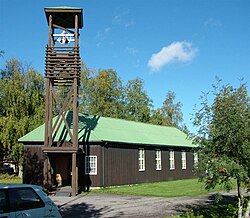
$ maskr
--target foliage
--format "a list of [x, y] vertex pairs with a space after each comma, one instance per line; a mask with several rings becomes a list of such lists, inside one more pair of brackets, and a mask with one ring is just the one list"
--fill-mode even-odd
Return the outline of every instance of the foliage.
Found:
[[[238, 216], [237, 213], [238, 210], [237, 205], [237, 199], [228, 196], [224, 196], [219, 202], [213, 202], [209, 204], [205, 205], [192, 205], [192, 206], [188, 208], [188, 210], [179, 216], [177, 217], [184, 218], [203, 218], [201, 217], [208, 218], [206, 217], [213, 218], [221, 217], [226, 218], [235, 218]], [[247, 205], [247, 198], [244, 202], [245, 206]]]
[[177, 217], [184, 218], [204, 218], [204, 216], [202, 215], [197, 214], [191, 209], [189, 210], [183, 214], [182, 214], [179, 216]]
[[5, 156], [9, 156], [13, 161], [19, 161], [22, 156], [22, 146], [17, 143], [18, 139], [42, 123], [45, 111], [44, 102], [44, 80], [41, 74], [31, 68], [24, 72], [24, 68], [21, 62], [15, 59], [11, 59], [7, 61], [5, 68], [1, 72], [2, 77], [0, 80], [0, 143], [5, 152]]
[[141, 122], [145, 122], [145, 123], [149, 122], [150, 118], [150, 113], [152, 106], [152, 101], [149, 97], [144, 89], [144, 83], [142, 79], [141, 78], [137, 78], [134, 80], [129, 80], [126, 85], [125, 88], [125, 99], [124, 97], [125, 109], [124, 111], [125, 115], [125, 119], [130, 120]]
[[20, 73], [22, 74], [24, 73], [23, 68], [23, 67], [22, 63], [18, 60], [14, 58], [10, 58], [12, 59], [7, 60], [5, 66], [5, 68], [3, 69], [1, 69], [1, 78], [7, 78], [11, 79], [16, 73]]
[[122, 97], [123, 92], [122, 89], [122, 83], [115, 70], [110, 69], [108, 70], [101, 70], [97, 73], [90, 70], [85, 66], [82, 72], [80, 92], [79, 94], [82, 98], [80, 103], [81, 103], [80, 109], [90, 114], [96, 114], [101, 116], [116, 117], [114, 118], [122, 117], [123, 112]]
[[250, 155], [250, 98], [248, 97], [246, 85], [240, 85], [239, 89], [228, 85], [220, 87], [219, 84], [213, 86], [214, 88], [213, 95], [214, 97], [212, 105], [209, 101], [208, 94], [202, 95], [201, 109], [197, 110], [193, 121], [194, 125], [199, 128], [197, 134], [192, 136], [195, 142], [200, 144], [198, 152], [200, 161], [196, 169], [201, 181], [205, 181], [205, 188], [209, 190], [218, 185], [223, 185], [226, 190], [230, 190], [232, 187], [231, 180], [236, 178], [238, 190], [239, 210], [239, 217], [241, 217], [242, 209], [242, 203], [243, 197], [241, 191], [241, 185], [245, 184], [249, 181], [250, 173], [250, 167], [249, 163]]
[[182, 104], [180, 102], [174, 103], [175, 97], [176, 97], [174, 92], [172, 91], [168, 91], [166, 98], [161, 109], [162, 112], [165, 117], [166, 121], [165, 121], [167, 125], [172, 126], [178, 127], [179, 123], [181, 123], [183, 120], [183, 115], [181, 111]]
[[86, 113], [123, 119], [125, 119], [142, 122], [148, 122], [150, 117], [150, 113], [152, 105], [152, 101], [149, 97], [144, 89], [144, 83], [141, 78], [137, 78], [134, 80], [129, 80], [125, 86], [123, 84], [116, 71], [111, 69], [107, 70], [100, 70], [97, 72], [88, 68], [84, 63], [83, 66], [81, 80], [81, 84], [79, 96], [80, 96], [80, 110]]
[[169, 126], [173, 126], [185, 131], [187, 133], [188, 131], [186, 125], [183, 125], [183, 115], [181, 110], [182, 106], [181, 102], [175, 102], [176, 95], [175, 94], [173, 91], [168, 91], [166, 95], [166, 98], [163, 103], [162, 107], [152, 111], [151, 122], [152, 123], [158, 125]]

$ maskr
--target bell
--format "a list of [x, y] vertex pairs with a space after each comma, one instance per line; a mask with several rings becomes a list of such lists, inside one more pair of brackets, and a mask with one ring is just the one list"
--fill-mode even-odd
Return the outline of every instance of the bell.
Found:
[[68, 38], [65, 36], [63, 36], [63, 37], [59, 39], [59, 42], [62, 44], [68, 44], [69, 42]]

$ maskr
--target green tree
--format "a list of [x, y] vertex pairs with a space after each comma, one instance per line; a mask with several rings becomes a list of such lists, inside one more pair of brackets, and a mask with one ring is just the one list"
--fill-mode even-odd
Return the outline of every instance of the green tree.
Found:
[[11, 78], [15, 73], [19, 73], [23, 74], [24, 73], [23, 70], [24, 68], [22, 63], [18, 60], [14, 58], [10, 58], [12, 59], [7, 60], [5, 66], [5, 68], [1, 70], [1, 77], [4, 78]]
[[180, 102], [174, 103], [176, 96], [174, 92], [172, 91], [168, 91], [167, 95], [166, 93], [166, 98], [161, 109], [162, 112], [165, 118], [166, 125], [171, 126], [179, 127], [180, 125], [183, 121], [183, 115], [181, 111], [182, 105]]
[[80, 104], [80, 109], [81, 111], [102, 116], [114, 117], [117, 118], [122, 116], [123, 108], [122, 100], [123, 98], [123, 91], [122, 82], [115, 71], [111, 69], [107, 70], [101, 70], [97, 73], [93, 71], [91, 71], [85, 67], [85, 69], [83, 69], [82, 76], [80, 91], [79, 96], [82, 98]]
[[125, 87], [124, 101], [125, 105], [125, 109], [124, 113], [125, 117], [123, 118], [130, 120], [147, 123], [150, 119], [150, 114], [152, 106], [152, 101], [144, 89], [144, 83], [142, 79], [140, 78], [136, 78], [136, 79], [128, 81]]
[[95, 74], [95, 70], [93, 70], [87, 67], [87, 66], [83, 61], [82, 64], [81, 75], [80, 79], [79, 96], [79, 111], [83, 113], [87, 113], [92, 114], [91, 107], [91, 98], [89, 97], [93, 87], [92, 88], [94, 78], [96, 73]]
[[22, 63], [15, 59], [10, 59], [7, 63], [5, 67], [2, 71], [4, 76], [0, 80], [0, 143], [5, 152], [5, 156], [9, 156], [15, 161], [19, 161], [22, 156], [22, 147], [17, 143], [18, 139], [39, 125], [43, 123], [45, 110], [44, 103], [44, 80], [41, 74], [31, 68], [24, 72], [22, 70]]
[[235, 88], [229, 85], [219, 87], [219, 83], [215, 85], [212, 94], [214, 98], [210, 98], [209, 93], [202, 95], [201, 109], [197, 109], [193, 119], [193, 123], [197, 128], [197, 134], [192, 136], [195, 143], [199, 143], [198, 153], [200, 161], [196, 169], [201, 181], [205, 182], [205, 189], [211, 189], [218, 185], [222, 185], [227, 190], [232, 189], [232, 181], [236, 179], [236, 183], [238, 192], [238, 217], [242, 217], [243, 198], [242, 187], [249, 182], [250, 174], [250, 163], [249, 165], [250, 156], [250, 99], [247, 93], [246, 85], [242, 85], [238, 88]]
[[181, 102], [177, 102], [175, 103], [176, 96], [174, 92], [172, 91], [168, 91], [166, 95], [166, 97], [163, 103], [162, 107], [152, 111], [151, 119], [151, 123], [158, 125], [169, 126], [173, 126], [185, 131], [186, 132], [188, 131], [186, 126], [187, 125], [183, 124], [183, 115], [181, 110], [182, 106]]
[[165, 125], [166, 127], [165, 119], [164, 115], [162, 113], [161, 108], [158, 108], [151, 111], [150, 123], [154, 124], [155, 125], [160, 125], [164, 126]]

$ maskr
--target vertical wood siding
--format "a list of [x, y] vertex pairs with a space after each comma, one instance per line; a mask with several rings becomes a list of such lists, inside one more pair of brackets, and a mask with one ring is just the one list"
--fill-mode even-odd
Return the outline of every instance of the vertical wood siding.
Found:
[[[155, 157], [156, 148], [154, 147], [133, 146], [117, 145], [113, 144], [105, 147], [97, 146], [93, 149], [91, 147], [91, 153], [98, 156], [98, 174], [94, 176], [89, 176], [89, 178], [93, 187], [98, 186], [108, 186], [130, 184], [134, 184], [146, 182], [168, 181], [169, 180], [192, 178], [195, 176], [192, 171], [193, 165], [193, 154], [189, 151], [186, 152], [186, 169], [182, 169], [181, 154], [183, 150], [179, 150], [175, 148], [175, 169], [170, 171], [169, 156], [169, 148], [163, 147], [162, 148], [158, 147], [161, 151], [161, 158], [162, 170], [156, 170], [156, 166]], [[145, 171], [139, 171], [138, 166], [138, 148], [144, 148], [145, 154]]]
[[[192, 171], [193, 167], [193, 155], [188, 149], [186, 152], [186, 169], [182, 169], [181, 152], [186, 150], [185, 148], [162, 147], [116, 144], [105, 144], [100, 143], [95, 145], [85, 145], [81, 152], [77, 155], [79, 163], [78, 176], [79, 174], [79, 185], [83, 190], [87, 190], [91, 187], [100, 187], [129, 184], [134, 184], [146, 182], [153, 182], [192, 178], [195, 176]], [[40, 146], [25, 146], [24, 159], [24, 166], [23, 179], [24, 183], [30, 183], [42, 185], [43, 159], [43, 154]], [[64, 184], [70, 184], [71, 180], [68, 177], [66, 163], [58, 164], [57, 162], [69, 161], [70, 154], [57, 154], [55, 153], [49, 157], [56, 173], [60, 173], [65, 179]], [[97, 157], [97, 175], [85, 175], [85, 156], [96, 155]], [[139, 171], [138, 160], [138, 149], [143, 147], [145, 154], [145, 171]], [[161, 170], [156, 170], [156, 162], [155, 158], [156, 154], [156, 149], [161, 149]], [[170, 150], [174, 150], [175, 154], [175, 169], [170, 171], [170, 165], [169, 156]]]
[[24, 155], [23, 174], [23, 183], [26, 184], [31, 184], [42, 185], [43, 183], [43, 155], [41, 147], [35, 146], [24, 147]]

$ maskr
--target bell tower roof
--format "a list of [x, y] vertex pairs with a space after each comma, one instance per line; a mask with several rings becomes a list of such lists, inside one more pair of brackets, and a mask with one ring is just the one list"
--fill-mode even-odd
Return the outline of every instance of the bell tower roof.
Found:
[[59, 7], [50, 7], [44, 8], [44, 9], [46, 16], [48, 24], [49, 22], [49, 16], [52, 15], [53, 17], [53, 23], [59, 26], [61, 26], [65, 28], [74, 28], [75, 26], [75, 15], [78, 15], [78, 27], [80, 30], [83, 26], [83, 23], [82, 8], [71, 7], [65, 6], [61, 6]]

